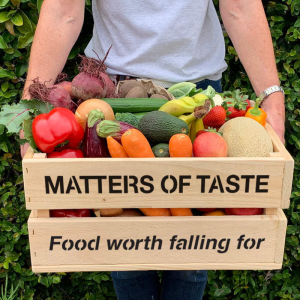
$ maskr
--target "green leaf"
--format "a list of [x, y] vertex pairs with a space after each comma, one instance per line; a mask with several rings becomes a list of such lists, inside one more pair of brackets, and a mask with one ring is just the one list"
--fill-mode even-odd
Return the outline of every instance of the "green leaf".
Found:
[[93, 279], [95, 282], [100, 283], [102, 279], [102, 275], [100, 274], [98, 274], [94, 276]]
[[172, 86], [167, 90], [174, 96], [174, 97], [178, 99], [179, 98], [189, 95], [190, 92], [195, 88], [196, 88], [196, 84], [188, 82], [184, 82], [176, 84]]
[[0, 0], [0, 7], [5, 6], [8, 4], [9, 0]]
[[41, 7], [43, 3], [44, 0], [37, 0], [37, 5], [38, 11], [40, 14]]
[[6, 12], [0, 12], [0, 23], [3, 23], [10, 19], [9, 12], [5, 11]]
[[9, 87], [9, 83], [8, 82], [4, 82], [3, 84], [2, 82], [1, 89], [4, 93], [5, 92], [7, 91]]
[[4, 49], [8, 47], [2, 36], [0, 36], [0, 49]]
[[48, 103], [38, 100], [34, 99], [32, 100], [21, 100], [18, 104], [6, 105], [2, 106], [2, 110], [0, 113], [0, 124], [6, 125], [8, 132], [15, 133], [19, 133], [21, 126], [25, 120], [29, 118], [31, 114], [37, 115], [43, 113], [47, 113], [54, 107]]
[[17, 179], [15, 184], [18, 185], [18, 184], [22, 184], [23, 182], [23, 175], [20, 175]]
[[76, 57], [77, 57], [77, 56], [80, 52], [80, 47], [76, 47], [72, 49], [68, 57], [68, 60], [70, 60]]
[[4, 69], [0, 68], [0, 78], [6, 78], [6, 77], [10, 79], [14, 79], [15, 77], [14, 73], [11, 71]]
[[300, 60], [297, 60], [294, 64], [294, 69], [298, 69], [300, 66]]
[[25, 13], [23, 11], [19, 10], [18, 12], [21, 16], [23, 20], [23, 25], [19, 27], [16, 28], [23, 34], [26, 34], [30, 32], [33, 32], [34, 30], [33, 24], [32, 23]]
[[37, 149], [37, 147], [33, 137], [32, 130], [32, 124], [33, 120], [32, 119], [28, 119], [24, 121], [23, 127], [24, 133], [24, 137], [33, 149]]
[[5, 53], [12, 54], [14, 53], [14, 49], [10, 47], [8, 49], [7, 47], [4, 51]]
[[16, 70], [15, 70], [17, 78], [18, 77], [19, 77], [23, 76], [26, 72], [28, 68], [28, 64], [27, 63], [23, 63], [23, 64], [18, 63], [16, 66]]
[[4, 203], [9, 197], [10, 193], [8, 191], [7, 193], [3, 194], [1, 198], [1, 199]]
[[10, 19], [12, 23], [16, 26], [22, 26], [23, 24], [23, 20], [22, 16], [18, 13], [17, 13], [13, 15], [11, 19]]
[[55, 284], [57, 284], [61, 282], [61, 280], [59, 276], [57, 276], [53, 275], [52, 277], [54, 285]]
[[299, 19], [295, 22], [294, 26], [296, 27], [300, 27], [300, 19]]
[[4, 132], [5, 126], [1, 124], [0, 125], [0, 134], [1, 136]]
[[22, 49], [28, 46], [32, 43], [34, 35], [34, 32], [29, 32], [24, 35], [25, 36], [20, 36], [18, 40], [18, 49]]
[[12, 4], [15, 6], [20, 6], [20, 0], [11, 0]]

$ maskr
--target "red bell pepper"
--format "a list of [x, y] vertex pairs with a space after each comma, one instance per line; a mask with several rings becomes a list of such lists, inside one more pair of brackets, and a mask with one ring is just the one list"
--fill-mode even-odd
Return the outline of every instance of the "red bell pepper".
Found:
[[45, 153], [52, 153], [56, 147], [65, 146], [68, 148], [73, 149], [77, 148], [84, 136], [84, 131], [81, 126], [75, 118], [74, 114], [70, 110], [63, 108], [55, 108], [47, 114], [41, 114], [36, 117], [33, 122], [32, 127], [32, 131], [34, 140], [38, 148]]
[[59, 151], [55, 151], [47, 155], [47, 158], [83, 158], [83, 152], [79, 149], [65, 149], [67, 150]]
[[64, 217], [91, 217], [91, 210], [89, 209], [66, 209], [64, 210], [50, 210], [50, 216], [53, 217], [59, 218]]

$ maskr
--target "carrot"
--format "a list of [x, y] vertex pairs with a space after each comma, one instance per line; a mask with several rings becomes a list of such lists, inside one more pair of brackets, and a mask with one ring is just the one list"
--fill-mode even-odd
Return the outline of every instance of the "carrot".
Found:
[[171, 215], [174, 216], [193, 216], [192, 212], [190, 208], [170, 208]]
[[193, 148], [191, 140], [189, 136], [185, 134], [176, 134], [171, 137], [171, 138], [169, 142], [169, 149], [170, 157], [192, 157], [193, 155]]
[[90, 111], [96, 109], [98, 109], [102, 111], [105, 117], [105, 120], [115, 120], [114, 113], [110, 105], [104, 101], [99, 99], [91, 99], [85, 101], [79, 105], [75, 113], [75, 117], [82, 127], [84, 129], [85, 129], [88, 116]]
[[140, 209], [146, 217], [147, 216], [171, 216], [170, 210], [166, 208], [140, 208]]
[[122, 136], [121, 141], [124, 148], [129, 157], [134, 158], [150, 158], [155, 157], [153, 153], [149, 143], [145, 136], [139, 130], [135, 129], [128, 129]]
[[107, 140], [107, 144], [109, 152], [112, 158], [127, 158], [129, 157], [123, 147], [123, 146], [118, 143], [113, 137], [109, 136], [106, 140]]

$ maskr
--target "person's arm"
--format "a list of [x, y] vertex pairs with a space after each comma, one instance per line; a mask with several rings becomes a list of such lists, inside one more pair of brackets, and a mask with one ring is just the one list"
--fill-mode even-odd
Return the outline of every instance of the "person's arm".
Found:
[[[28, 73], [23, 93], [23, 99], [30, 99], [30, 95], [28, 92], [28, 87], [32, 81], [34, 79], [38, 77], [41, 82], [44, 82], [48, 85], [53, 84], [59, 74], [62, 70], [66, 62], [68, 56], [80, 33], [84, 20], [85, 0], [44, 0], [35, 34], [30, 56]], [[21, 155], [23, 158], [30, 144], [21, 145]], [[24, 133], [21, 129], [20, 138], [24, 138]]]
[[44, 82], [48, 85], [54, 84], [58, 74], [60, 74], [66, 62], [68, 56], [80, 33], [83, 24], [85, 5], [85, 0], [44, 0], [42, 7], [31, 50], [28, 72], [23, 94], [23, 98], [29, 99], [30, 97], [27, 90], [32, 80], [38, 77], [41, 82]]
[[[220, 0], [220, 10], [222, 19], [226, 30], [249, 77], [256, 94], [258, 95], [266, 89], [274, 85], [279, 85], [279, 80], [275, 60], [273, 46], [270, 31], [261, 0], [253, 0], [249, 1], [243, 0]], [[284, 143], [284, 122], [285, 118], [284, 95], [280, 92], [276, 92], [268, 97], [262, 104], [262, 108], [267, 112], [268, 116], [267, 121], [273, 128], [280, 138]]]

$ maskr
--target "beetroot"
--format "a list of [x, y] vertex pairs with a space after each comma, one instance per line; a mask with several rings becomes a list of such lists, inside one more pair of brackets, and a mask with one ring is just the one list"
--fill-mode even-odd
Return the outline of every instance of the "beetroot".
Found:
[[73, 98], [72, 87], [72, 83], [69, 81], [63, 81], [54, 85], [57, 87], [59, 87], [64, 89], [70, 94], [71, 98]]
[[106, 72], [107, 68], [104, 63], [111, 48], [111, 46], [102, 62], [100, 59], [98, 59], [85, 57], [80, 55], [82, 60], [80, 64], [79, 69], [80, 73], [76, 76], [74, 78], [72, 82], [72, 93], [74, 97], [82, 100], [107, 98], [110, 97], [117, 97], [115, 94], [115, 83], [111, 80]]
[[28, 90], [32, 98], [38, 99], [49, 103], [55, 107], [61, 107], [69, 109], [72, 103], [72, 101], [71, 97], [67, 91], [63, 88], [58, 86], [52, 86], [48, 88], [44, 83], [39, 82], [38, 78], [37, 78], [33, 80], [33, 83], [29, 86]]
[[72, 93], [75, 97], [76, 98], [84, 100], [105, 98], [106, 96], [106, 87], [102, 78], [98, 78], [94, 76], [92, 76], [86, 73], [81, 73], [74, 77], [74, 78], [72, 82]]

